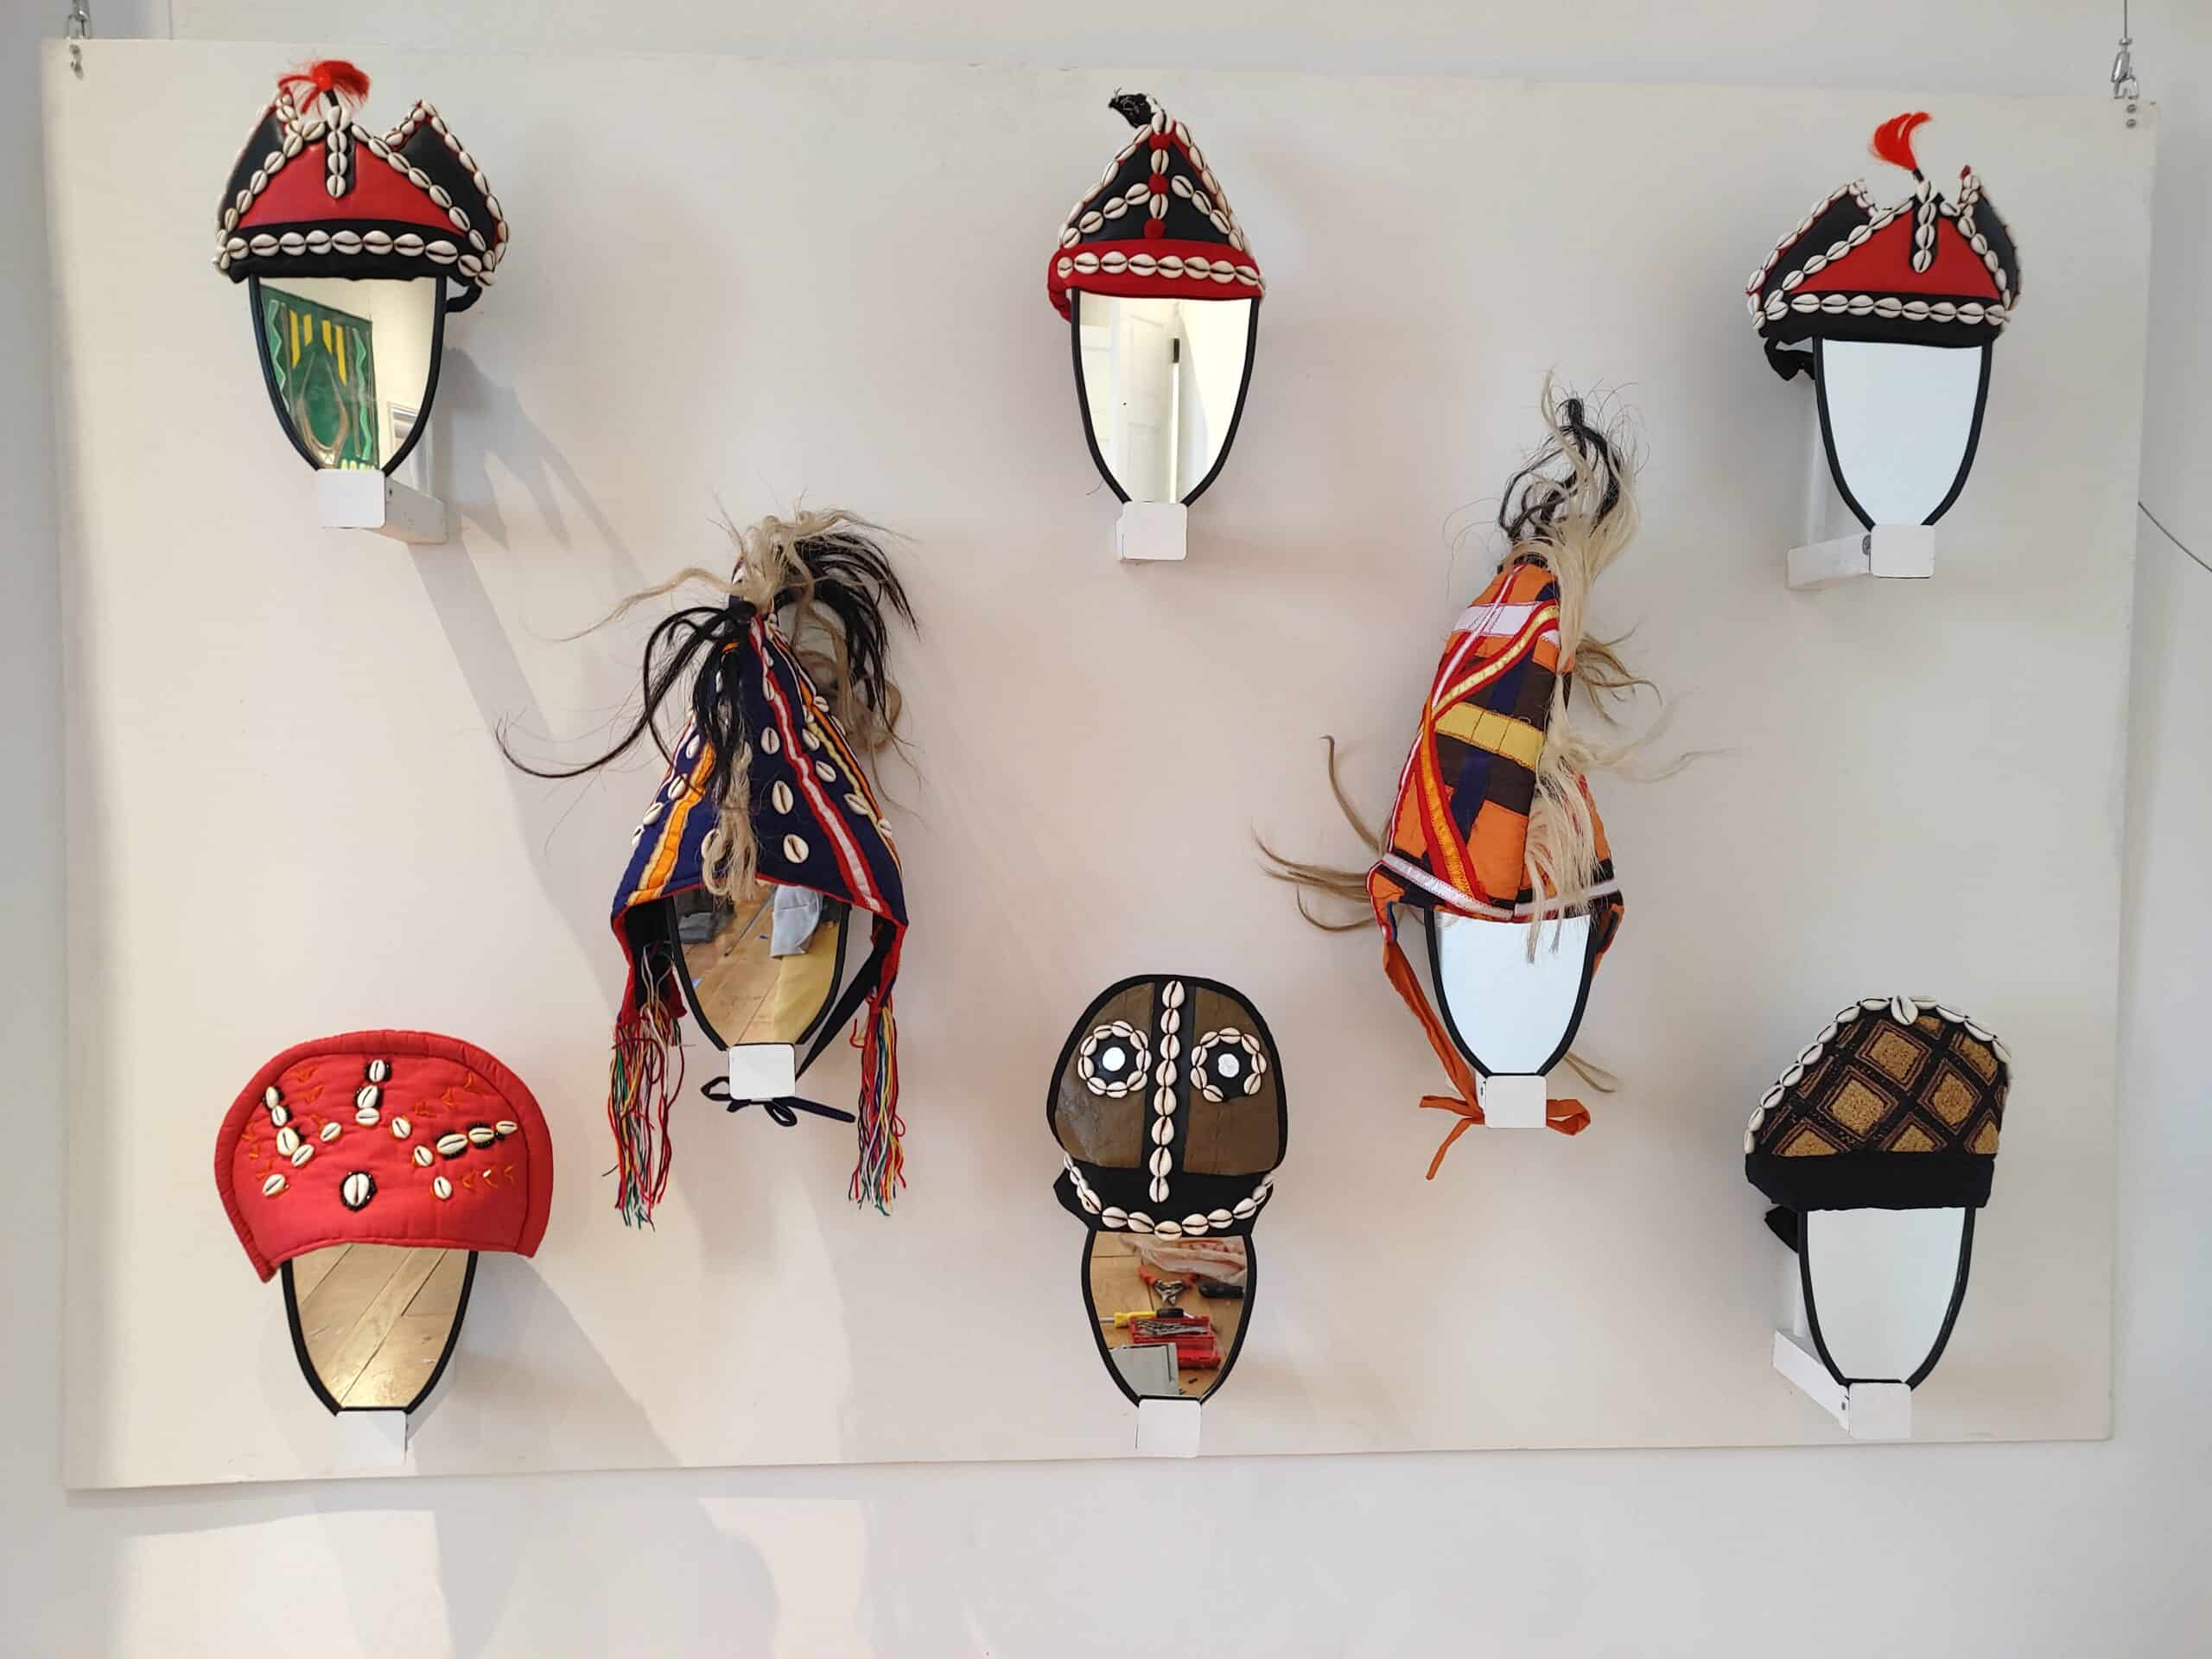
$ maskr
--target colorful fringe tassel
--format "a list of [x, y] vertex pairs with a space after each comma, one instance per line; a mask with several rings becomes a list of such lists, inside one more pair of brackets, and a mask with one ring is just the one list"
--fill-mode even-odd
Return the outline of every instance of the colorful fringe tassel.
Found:
[[[882, 989], [871, 1000], [862, 1043], [861, 1073], [857, 1126], [859, 1156], [849, 1185], [849, 1196], [855, 1204], [872, 1203], [880, 1212], [888, 1216], [898, 1190], [905, 1185], [901, 1142], [904, 1126], [897, 1110], [898, 1081], [895, 1023], [889, 991]], [[887, 964], [887, 972], [896, 972], [893, 965]]]
[[614, 1033], [614, 1052], [611, 1065], [608, 1116], [618, 1148], [618, 1206], [627, 1225], [651, 1225], [653, 1209], [665, 1192], [673, 1148], [667, 1125], [671, 1103], [682, 1090], [684, 1062], [673, 1014], [662, 997], [633, 984], [628, 1007]]

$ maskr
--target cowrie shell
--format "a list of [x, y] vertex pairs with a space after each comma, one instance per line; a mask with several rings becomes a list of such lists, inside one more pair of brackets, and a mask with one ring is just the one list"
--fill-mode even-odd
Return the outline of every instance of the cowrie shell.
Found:
[[380, 1121], [380, 1112], [373, 1106], [357, 1108], [355, 1117], [356, 1124], [362, 1127], [375, 1127]]
[[794, 833], [785, 836], [783, 842], [783, 850], [787, 860], [793, 863], [804, 862], [810, 851], [804, 840]]
[[275, 1084], [271, 1084], [265, 1089], [263, 1098], [264, 1105], [271, 1109], [277, 1109], [281, 1101], [281, 1093]]
[[370, 1061], [365, 1076], [371, 1083], [380, 1084], [388, 1079], [390, 1073], [389, 1063], [381, 1059]]
[[451, 1132], [439, 1137], [435, 1144], [437, 1152], [447, 1158], [457, 1157], [464, 1154], [469, 1148], [468, 1136], [457, 1132]]
[[496, 1139], [495, 1131], [488, 1125], [478, 1123], [471, 1125], [466, 1133], [469, 1141], [478, 1147], [490, 1147]]
[[414, 1149], [411, 1155], [414, 1162], [417, 1166], [427, 1167], [433, 1162], [434, 1154], [429, 1147], [417, 1145]]
[[290, 1160], [295, 1167], [303, 1167], [315, 1154], [315, 1147], [311, 1144], [302, 1144], [290, 1155]]
[[274, 1196], [284, 1190], [287, 1185], [285, 1177], [280, 1173], [272, 1173], [267, 1177], [263, 1184], [262, 1190], [264, 1196]]
[[1890, 1011], [1892, 1017], [1898, 1024], [1910, 1025], [1919, 1018], [1919, 1009], [1912, 1000], [1900, 995], [1891, 997], [1890, 1004]]
[[325, 1124], [319, 1134], [319, 1139], [326, 1142], [334, 1141], [342, 1132], [342, 1125], [334, 1121]]
[[348, 1209], [357, 1211], [362, 1209], [374, 1195], [376, 1188], [373, 1179], [366, 1172], [355, 1171], [348, 1174], [342, 1182], [340, 1191], [341, 1200]]
[[785, 781], [779, 779], [771, 787], [771, 802], [774, 810], [780, 814], [786, 814], [792, 810], [794, 801], [794, 796], [790, 785]]
[[511, 1136], [518, 1132], [519, 1124], [511, 1120], [503, 1120], [497, 1122], [494, 1126], [497, 1135], [502, 1138]]
[[432, 1188], [435, 1196], [441, 1200], [449, 1199], [454, 1191], [451, 1182], [445, 1177], [440, 1176], [434, 1179]]
[[380, 1098], [380, 1090], [373, 1083], [364, 1085], [357, 1093], [355, 1101], [357, 1110], [372, 1109], [378, 1105]]
[[391, 1128], [395, 1139], [404, 1141], [411, 1135], [411, 1122], [403, 1116], [395, 1117], [391, 1122]]
[[288, 1109], [280, 1103], [269, 1107], [270, 1116], [272, 1125], [280, 1128], [289, 1123], [290, 1116]]
[[778, 753], [782, 747], [779, 734], [772, 727], [761, 732], [759, 746], [762, 753], [772, 755]]
[[802, 741], [806, 748], [810, 751], [818, 751], [822, 746], [822, 740], [810, 723], [801, 734]]
[[301, 1143], [301, 1137], [296, 1130], [288, 1126], [279, 1129], [276, 1137], [276, 1150], [282, 1155], [289, 1157], [297, 1149]]
[[834, 766], [826, 760], [818, 760], [813, 764], [817, 777], [825, 782], [833, 782], [836, 780], [837, 773]]

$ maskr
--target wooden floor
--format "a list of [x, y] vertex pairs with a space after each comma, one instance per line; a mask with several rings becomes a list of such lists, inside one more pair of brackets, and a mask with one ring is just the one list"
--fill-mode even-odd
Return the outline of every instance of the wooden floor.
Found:
[[[1090, 1268], [1093, 1304], [1096, 1315], [1103, 1319], [1116, 1313], [1153, 1307], [1157, 1302], [1141, 1275], [1141, 1261], [1129, 1236], [1101, 1231], [1094, 1236]], [[1185, 1311], [1205, 1314], [1213, 1320], [1217, 1345], [1225, 1361], [1233, 1353], [1246, 1302], [1242, 1298], [1205, 1299], [1193, 1283], [1183, 1294], [1178, 1305]], [[1179, 1383], [1185, 1397], [1203, 1399], [1220, 1379], [1220, 1370], [1179, 1370]], [[1109, 1349], [1124, 1347], [1131, 1341], [1129, 1331], [1101, 1325], [1101, 1334]]]
[[329, 1247], [296, 1258], [291, 1265], [302, 1332], [311, 1362], [328, 1392], [342, 1407], [400, 1408], [410, 1403], [432, 1376], [457, 1312], [467, 1259], [467, 1251], [356, 1244]]
[[[780, 976], [788, 971], [801, 974], [800, 984], [807, 983], [798, 957], [771, 957], [772, 903], [766, 896], [743, 918], [728, 921], [711, 940], [684, 944], [685, 966], [691, 975], [699, 1003], [728, 1045], [798, 1041], [803, 1030], [777, 1031], [775, 995]], [[825, 976], [834, 973], [836, 931], [825, 924], [817, 929], [803, 952], [814, 972]], [[818, 1001], [824, 1003], [836, 988], [825, 980]], [[802, 1015], [791, 1016], [794, 1024], [818, 1010], [809, 1006]], [[764, 884], [759, 890], [765, 896], [772, 891]]]

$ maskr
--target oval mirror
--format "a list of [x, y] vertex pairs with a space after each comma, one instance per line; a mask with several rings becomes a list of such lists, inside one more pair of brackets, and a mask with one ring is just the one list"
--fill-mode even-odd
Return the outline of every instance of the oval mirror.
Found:
[[1430, 967], [1443, 1019], [1456, 1046], [1483, 1075], [1541, 1075], [1551, 1070], [1567, 1052], [1580, 1023], [1596, 963], [1590, 916], [1586, 913], [1542, 922], [1530, 957], [1530, 927], [1526, 922], [1493, 921], [1435, 910], [1429, 914]]
[[393, 471], [410, 453], [427, 422], [435, 393], [446, 305], [442, 277], [363, 278], [275, 276], [249, 277], [247, 293], [265, 385], [279, 418], [297, 452], [314, 467]]
[[1257, 301], [1123, 296], [1077, 290], [1069, 295], [1076, 375], [1086, 434], [1097, 468], [1122, 501], [1189, 504], [1209, 486], [1226, 458], [1244, 404], [1256, 335]]
[[1868, 1209], [1810, 1210], [1801, 1217], [1798, 1255], [1808, 1322], [1820, 1354], [1839, 1382], [1903, 1382], [1916, 1387], [1939, 1360], [1962, 1303], [1970, 1262], [1974, 1212], [1965, 1208], [1897, 1210]]
[[849, 907], [811, 890], [755, 880], [743, 900], [734, 902], [698, 888], [687, 889], [670, 899], [683, 967], [683, 994], [704, 1037], [719, 1049], [752, 1044], [798, 1044], [812, 1034], [836, 1001], [842, 979]]
[[1103, 1356], [1120, 1386], [1135, 1402], [1148, 1398], [1206, 1399], [1227, 1378], [1241, 1344], [1253, 1283], [1253, 1257], [1249, 1237], [1171, 1239], [1120, 1232], [1092, 1232], [1084, 1258], [1085, 1295]]
[[473, 1283], [477, 1252], [452, 1249], [413, 1249], [385, 1243], [348, 1243], [307, 1251], [281, 1265], [281, 1274], [296, 1355], [311, 1388], [328, 1409], [415, 1409], [434, 1388], [455, 1345]]
[[1877, 340], [1819, 339], [1814, 344], [1819, 415], [1832, 475], [1847, 505], [1865, 526], [1934, 524], [1962, 490], [1977, 448], [1988, 386], [1992, 348], [1951, 347]]

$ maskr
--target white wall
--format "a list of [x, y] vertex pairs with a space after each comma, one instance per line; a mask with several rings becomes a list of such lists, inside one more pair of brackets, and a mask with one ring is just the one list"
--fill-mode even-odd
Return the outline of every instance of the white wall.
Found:
[[[2199, 1556], [2212, 1449], [2196, 1376], [2206, 1358], [2208, 1239], [2202, 1200], [2212, 1150], [2196, 1043], [2212, 969], [2200, 940], [2212, 893], [2201, 854], [2211, 834], [2212, 580], [2148, 531], [2139, 550], [2129, 834], [2132, 884], [2123, 995], [2117, 1433], [2105, 1445], [1306, 1459], [1183, 1467], [1021, 1465], [542, 1478], [64, 1498], [54, 1452], [60, 1160], [55, 620], [35, 103], [27, 38], [58, 25], [61, 6], [16, 4], [0, 21], [0, 361], [33, 368], [0, 381], [0, 487], [12, 556], [0, 569], [0, 761], [15, 785], [0, 801], [0, 1014], [12, 1094], [5, 1346], [0, 1382], [12, 1419], [0, 1529], [0, 1604], [10, 1652], [137, 1654], [1108, 1653], [1127, 1649], [1128, 1607], [1169, 1565], [1193, 1592], [1178, 1643], [1227, 1652], [1751, 1653], [1784, 1641], [1796, 1651], [2018, 1655], [2192, 1651], [2212, 1611]], [[1605, 0], [1564, 29], [1556, 8], [1248, 3], [1177, 21], [1178, 48], [1206, 65], [1541, 76], [1891, 83], [1900, 78], [1997, 92], [2076, 91], [2097, 79], [2114, 29], [2101, 7], [1975, 0], [1929, 16], [1914, 0], [1862, 0], [1842, 16], [1720, 0], [1660, 9]], [[175, 0], [181, 33], [509, 46], [616, 46], [1111, 64], [1129, 48], [1126, 9], [1027, 17], [1006, 0], [931, 7], [673, 3], [649, 14], [593, 0], [524, 9], [395, 0], [362, 19], [314, 0]], [[2212, 480], [2190, 465], [2212, 430], [2199, 380], [2212, 365], [2201, 297], [2212, 285], [2202, 191], [2212, 151], [2212, 21], [2171, 3], [2136, 7], [2140, 65], [2161, 104], [2161, 191], [2144, 495], [2179, 536], [2212, 550]]]

